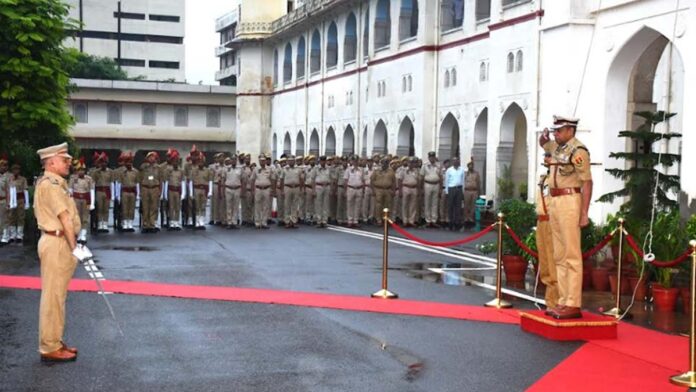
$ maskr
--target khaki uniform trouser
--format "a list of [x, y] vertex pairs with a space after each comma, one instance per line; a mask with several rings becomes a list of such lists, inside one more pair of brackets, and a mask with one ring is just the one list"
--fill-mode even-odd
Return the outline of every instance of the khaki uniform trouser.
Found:
[[271, 199], [271, 192], [270, 188], [266, 189], [256, 189], [254, 195], [254, 222], [257, 227], [266, 226], [270, 215], [269, 212], [269, 202]]
[[207, 194], [207, 190], [198, 189], [194, 189], [194, 197], [195, 201], [196, 215], [197, 219], [203, 220], [206, 216]]
[[331, 185], [316, 185], [315, 190], [315, 216], [318, 223], [323, 224], [327, 224], [328, 219], [331, 189]]
[[65, 322], [65, 304], [67, 296], [69, 282], [75, 270], [77, 263], [72, 254], [67, 241], [64, 237], [58, 237], [47, 235], [42, 235], [38, 244], [38, 253], [40, 260], [41, 282], [41, 294], [39, 314], [39, 351], [44, 354], [58, 350], [61, 346]]
[[378, 223], [381, 223], [383, 220], [383, 209], [386, 208], [390, 209], [390, 213], [392, 207], [393, 193], [391, 190], [383, 189], [375, 189], [375, 208], [374, 215]]
[[340, 223], [344, 223], [347, 219], [346, 203], [347, 199], [346, 188], [339, 186], [337, 190], [336, 207], [336, 220]]
[[255, 198], [250, 190], [247, 190], [242, 193], [242, 213], [243, 221], [250, 223], [255, 220], [255, 211], [254, 206]]
[[549, 204], [550, 224], [552, 233], [553, 257], [556, 267], [559, 300], [557, 304], [571, 307], [581, 307], [582, 301], [582, 284], [583, 270], [582, 255], [580, 245], [580, 232], [579, 221], [581, 205], [581, 194], [575, 194], [552, 197]]
[[4, 229], [8, 226], [8, 219], [7, 214], [8, 212], [6, 206], [7, 208], [7, 200], [0, 200], [0, 236], [2, 236], [2, 233]]
[[423, 192], [424, 196], [424, 217], [427, 223], [437, 223], [438, 219], [438, 211], [440, 203], [440, 188], [441, 188], [439, 184], [433, 184], [425, 183]]
[[464, 210], [463, 208], [464, 214], [464, 222], [475, 222], [475, 203], [479, 193], [478, 191], [464, 190], [463, 198]]
[[180, 218], [181, 210], [181, 193], [176, 191], [168, 191], [168, 219], [170, 224], [173, 222], [179, 222]]
[[402, 218], [403, 220], [401, 208], [402, 210], [402, 197], [398, 195], [398, 193], [393, 196], [392, 203], [392, 207], [390, 210], [390, 217], [392, 220], [396, 220], [398, 218]]
[[298, 215], [300, 204], [300, 200], [302, 196], [301, 189], [300, 187], [295, 187], [291, 188], [286, 186], [284, 189], [284, 201], [285, 223], [288, 224], [296, 224], [298, 219]]
[[418, 204], [417, 205], [418, 196], [418, 192], [417, 188], [412, 188], [404, 186], [403, 185], [402, 190], [401, 200], [402, 210], [401, 216], [404, 224], [415, 224], [416, 220]]
[[316, 196], [314, 192], [311, 188], [305, 187], [305, 193], [303, 203], [303, 209], [304, 213], [303, 216], [306, 221], [310, 221], [314, 218], [315, 214], [315, 205], [314, 200]]
[[154, 228], [156, 223], [159, 207], [160, 191], [160, 187], [152, 188], [146, 188], [141, 186], [141, 195], [142, 211], [143, 215], [142, 220], [142, 227], [146, 229]]
[[225, 213], [224, 203], [225, 193], [220, 191], [220, 188], [218, 184], [214, 183], [212, 191], [211, 202], [211, 220], [216, 221], [224, 221], [224, 217]]
[[362, 205], [362, 210], [361, 212], [363, 220], [367, 221], [366, 220], [374, 218], [374, 212], [375, 206], [374, 208], [375, 202], [374, 195], [370, 186], [366, 186], [364, 190]]
[[337, 219], [337, 205], [338, 189], [337, 187], [336, 192], [337, 193], [330, 194], [329, 199], [329, 217], [332, 218]]
[[95, 195], [96, 197], [96, 205], [95, 207], [97, 211], [97, 218], [99, 222], [108, 222], [108, 217], [110, 204], [110, 200], [107, 196], [107, 193], [103, 191], [96, 191]]
[[277, 204], [276, 210], [277, 216], [278, 219], [284, 221], [285, 219], [285, 198], [283, 193], [279, 191], [278, 191], [276, 196]]
[[232, 189], [226, 188], [225, 193], [225, 201], [226, 215], [225, 220], [228, 225], [237, 225], [237, 218], [239, 214], [239, 208], [241, 196], [241, 189]]
[[443, 190], [441, 193], [439, 203], [439, 215], [442, 222], [447, 223], [449, 222], [448, 214], [447, 195]]
[[[80, 218], [81, 226], [84, 228], [89, 228], [90, 212], [90, 205], [87, 200], [81, 199], [74, 199], [77, 211]], [[80, 233], [75, 233], [78, 234]]]
[[347, 209], [346, 213], [347, 217], [347, 222], [350, 224], [357, 224], [360, 217], [360, 213], [362, 205], [363, 191], [362, 189], [354, 189], [349, 187], [347, 190]]
[[23, 227], [25, 222], [25, 213], [26, 215], [25, 206], [25, 200], [17, 200], [17, 207], [15, 208], [9, 209], [7, 216], [8, 216], [8, 226], [13, 227]]
[[120, 202], [121, 206], [121, 220], [134, 220], [135, 214], [135, 208], [136, 194], [131, 192], [121, 192], [121, 198]]
[[553, 250], [551, 226], [549, 221], [542, 221], [537, 221], [536, 238], [536, 242], [539, 258], [539, 273], [541, 282], [546, 286], [545, 293], [545, 299], [547, 307], [552, 308], [556, 306], [558, 302], [558, 293], [556, 267], [553, 257]]

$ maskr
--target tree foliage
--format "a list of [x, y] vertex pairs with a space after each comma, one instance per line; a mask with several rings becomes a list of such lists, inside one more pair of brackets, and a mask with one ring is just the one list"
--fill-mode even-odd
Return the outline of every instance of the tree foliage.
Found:
[[79, 29], [77, 22], [68, 19], [68, 6], [58, 0], [0, 0], [0, 85], [0, 152], [7, 152], [11, 158], [24, 166], [26, 174], [31, 175], [38, 173], [39, 165], [35, 150], [39, 148], [69, 140], [68, 128], [74, 122], [67, 109], [66, 102], [69, 92], [69, 75], [65, 69], [75, 62], [73, 53], [65, 50], [63, 43], [71, 31]]
[[71, 78], [97, 79], [116, 80], [125, 80], [129, 79], [127, 73], [119, 67], [117, 63], [113, 59], [106, 57], [100, 57], [74, 51], [74, 56], [76, 60], [68, 69], [69, 74]]
[[648, 221], [652, 212], [653, 192], [657, 188], [657, 199], [656, 208], [660, 211], [672, 211], [678, 208], [678, 203], [667, 195], [671, 191], [678, 191], [680, 186], [679, 176], [660, 173], [658, 177], [658, 165], [666, 169], [681, 161], [681, 155], [655, 152], [653, 146], [661, 140], [668, 140], [681, 137], [679, 133], [667, 133], [655, 131], [657, 125], [668, 120], [677, 114], [662, 111], [652, 112], [646, 111], [634, 113], [646, 121], [635, 131], [619, 131], [619, 137], [629, 138], [636, 144], [633, 152], [614, 152], [608, 155], [612, 158], [627, 160], [630, 164], [627, 169], [605, 169], [610, 175], [625, 182], [625, 188], [600, 196], [599, 202], [611, 202], [618, 197], [628, 197], [627, 201], [621, 206], [621, 212], [629, 219], [635, 221]]

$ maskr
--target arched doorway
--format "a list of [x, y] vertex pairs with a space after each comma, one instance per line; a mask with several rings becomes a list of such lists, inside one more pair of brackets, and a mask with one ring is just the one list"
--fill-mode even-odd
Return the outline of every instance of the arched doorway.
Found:
[[486, 194], [486, 177], [487, 179], [486, 171], [487, 167], [486, 165], [487, 149], [488, 113], [487, 108], [484, 108], [479, 115], [476, 121], [474, 129], [474, 139], [472, 151], [472, 157], [474, 161], [474, 167], [481, 177], [482, 194]]
[[315, 156], [319, 154], [319, 137], [317, 129], [313, 129], [310, 137], [309, 152], [310, 154], [315, 155]]
[[438, 156], [441, 160], [450, 159], [461, 154], [459, 145], [460, 135], [458, 122], [452, 114], [453, 113], [448, 113], [444, 119], [440, 127]]
[[396, 154], [400, 156], [415, 156], [414, 138], [415, 138], [413, 125], [409, 117], [407, 115], [402, 121], [399, 130], [397, 140], [397, 147]]
[[304, 136], [302, 131], [300, 130], [297, 135], [296, 140], [296, 146], [295, 150], [296, 150], [295, 154], [298, 155], [304, 155], [305, 149], [305, 141]]
[[[679, 51], [666, 36], [657, 31], [644, 26], [630, 38], [618, 52], [609, 69], [606, 90], [603, 163], [607, 169], [617, 168], [626, 169], [630, 163], [608, 157], [611, 152], [630, 152], [635, 150], [635, 146], [631, 143], [630, 139], [617, 137], [619, 131], [627, 129], [634, 130], [643, 123], [642, 119], [633, 114], [640, 111], [657, 111], [662, 110], [677, 114], [665, 123], [658, 125], [657, 132], [682, 131], [683, 117], [691, 115], [684, 112], [683, 96], [685, 83], [684, 66]], [[670, 154], [681, 154], [681, 144], [690, 146], [693, 133], [683, 132], [683, 137], [670, 140], [663, 147], [659, 141], [655, 146]], [[623, 181], [609, 176], [602, 176], [601, 194], [624, 188]], [[693, 159], [688, 153], [681, 162], [670, 168], [667, 174], [681, 174], [681, 167], [691, 167], [688, 160]], [[618, 198], [608, 208], [613, 210], [625, 201]], [[672, 194], [669, 198], [676, 199], [676, 195]]]
[[274, 160], [277, 159], [278, 159], [277, 148], [278, 150], [278, 138], [276, 133], [273, 134], [272, 143], [272, 156]]
[[380, 119], [375, 127], [373, 138], [373, 143], [372, 154], [387, 154], [388, 138], [387, 129], [385, 123]]
[[336, 155], [336, 139], [335, 132], [333, 128], [334, 127], [329, 127], [326, 134], [325, 141], [325, 145], [324, 152], [325, 150], [325, 155], [329, 156]]
[[521, 186], [526, 194], [528, 187], [527, 181], [528, 177], [529, 158], [527, 144], [527, 120], [523, 111], [516, 103], [512, 103], [506, 110], [502, 116], [500, 134], [500, 140], [496, 154], [497, 160], [497, 177], [500, 177], [505, 171], [505, 166], [509, 166], [513, 187], [513, 196], [519, 196]]
[[292, 154], [291, 153], [291, 140], [289, 132], [286, 132], [284, 139], [283, 152], [283, 154], [288, 155]]
[[355, 141], [353, 129], [349, 124], [344, 131], [343, 138], [342, 155], [350, 155], [354, 154], [355, 146], [354, 147]]

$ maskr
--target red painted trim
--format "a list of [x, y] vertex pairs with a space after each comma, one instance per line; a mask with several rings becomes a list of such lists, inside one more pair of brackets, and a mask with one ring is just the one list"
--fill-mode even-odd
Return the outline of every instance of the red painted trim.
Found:
[[286, 93], [313, 86], [317, 84], [334, 80], [367, 70], [367, 67], [377, 65], [396, 60], [423, 52], [431, 52], [444, 50], [472, 43], [481, 40], [490, 38], [490, 31], [498, 30], [507, 27], [535, 19], [544, 15], [544, 10], [539, 10], [534, 12], [527, 14], [488, 26], [488, 31], [484, 32], [441, 45], [425, 45], [389, 56], [371, 61], [365, 66], [331, 76], [279, 90], [268, 93], [238, 93], [237, 96], [269, 96], [280, 95]]

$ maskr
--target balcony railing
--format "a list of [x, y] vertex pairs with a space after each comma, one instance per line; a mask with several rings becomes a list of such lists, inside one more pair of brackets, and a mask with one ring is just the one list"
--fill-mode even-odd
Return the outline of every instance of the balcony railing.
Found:
[[236, 66], [234, 65], [227, 68], [217, 71], [216, 70], [215, 76], [215, 80], [218, 81], [233, 75], [236, 75]]
[[232, 49], [228, 47], [223, 44], [224, 45], [220, 45], [215, 48], [215, 56], [218, 57], [219, 57], [226, 53], [231, 51]]
[[215, 26], [216, 32], [218, 32], [229, 26], [233, 25], [233, 24], [238, 22], [238, 14], [237, 10], [234, 10], [216, 19]]
[[246, 35], [264, 35], [271, 34], [272, 32], [271, 22], [243, 22], [239, 23], [236, 31], [236, 36], [242, 38]]

